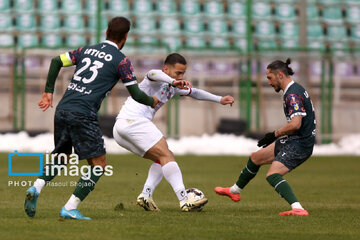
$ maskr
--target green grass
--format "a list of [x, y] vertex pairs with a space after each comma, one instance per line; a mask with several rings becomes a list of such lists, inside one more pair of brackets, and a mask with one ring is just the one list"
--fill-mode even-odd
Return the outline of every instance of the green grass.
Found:
[[[7, 154], [3, 153], [0, 157], [0, 240], [23, 239], [146, 239], [175, 239], [293, 239], [347, 239], [360, 240], [360, 157], [313, 157], [286, 177], [303, 206], [309, 211], [310, 215], [298, 217], [290, 216], [278, 216], [278, 212], [290, 209], [286, 201], [279, 197], [266, 181], [265, 176], [268, 166], [262, 167], [256, 178], [243, 191], [241, 202], [235, 203], [227, 198], [216, 195], [212, 189], [216, 186], [228, 186], [234, 183], [247, 160], [247, 157], [221, 156], [177, 156], [177, 160], [182, 170], [185, 186], [200, 188], [210, 200], [202, 212], [184, 213], [180, 212], [178, 201], [169, 184], [163, 179], [154, 194], [154, 199], [161, 210], [159, 213], [145, 212], [135, 204], [135, 199], [142, 189], [151, 162], [132, 155], [108, 155], [108, 164], [114, 165], [114, 175], [110, 177], [102, 177], [95, 189], [79, 207], [80, 211], [86, 216], [92, 217], [93, 221], [59, 221], [58, 213], [73, 191], [73, 187], [45, 187], [38, 201], [38, 211], [33, 219], [27, 217], [23, 208], [26, 187], [8, 186], [8, 181], [23, 180], [35, 181], [36, 177], [9, 177], [7, 171]], [[56, 177], [53, 182], [63, 182], [78, 181], [77, 177]], [[124, 205], [124, 210], [114, 210], [120, 202]]]

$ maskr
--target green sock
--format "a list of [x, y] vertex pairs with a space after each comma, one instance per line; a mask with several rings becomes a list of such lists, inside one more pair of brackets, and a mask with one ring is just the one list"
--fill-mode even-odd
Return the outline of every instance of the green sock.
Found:
[[251, 179], [255, 177], [260, 167], [260, 166], [257, 165], [253, 163], [253, 162], [250, 157], [246, 166], [242, 171], [236, 183], [237, 186], [242, 189], [248, 184]]
[[271, 175], [266, 178], [270, 185], [274, 187], [276, 192], [287, 201], [290, 205], [294, 203], [294, 202], [298, 202], [298, 201], [290, 186], [287, 182], [287, 181], [282, 178], [280, 174], [276, 173]]
[[50, 163], [45, 165], [43, 168], [43, 175], [39, 177], [39, 179], [43, 179], [47, 184], [49, 182], [58, 175], [59, 171], [67, 165], [61, 163], [60, 165], [58, 162], [56, 157], [54, 164]]
[[[73, 195], [74, 195], [80, 199], [82, 201], [84, 200], [89, 193], [93, 190], [94, 190], [95, 185], [103, 174], [103, 170], [101, 171], [101, 175], [97, 176], [93, 173], [95, 172], [93, 171], [95, 166], [91, 166], [90, 168], [91, 174], [90, 178], [86, 177], [87, 176], [82, 176], [79, 180], [77, 184], [77, 186], [73, 193]], [[100, 172], [97, 168], [96, 172], [98, 173]]]

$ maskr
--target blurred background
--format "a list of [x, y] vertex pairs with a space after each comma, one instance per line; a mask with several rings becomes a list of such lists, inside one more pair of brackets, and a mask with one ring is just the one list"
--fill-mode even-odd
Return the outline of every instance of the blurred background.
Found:
[[[293, 59], [291, 66], [295, 72], [293, 78], [307, 89], [315, 106], [317, 122], [317, 143], [335, 142], [346, 135], [360, 132], [360, 30], [360, 0], [261, 0], [257, 1], [243, 0], [86, 0], [0, 0], [0, 99], [1, 103], [0, 122], [0, 132], [16, 132], [25, 130], [31, 135], [53, 131], [53, 118], [55, 107], [62, 96], [74, 72], [74, 67], [62, 69], [56, 83], [53, 108], [43, 113], [37, 106], [44, 88], [51, 58], [64, 52], [103, 41], [109, 19], [116, 16], [125, 16], [131, 20], [132, 25], [127, 42], [122, 51], [132, 60], [139, 83], [150, 69], [160, 69], [166, 56], [172, 52], [178, 52], [186, 57], [189, 65], [184, 79], [191, 81], [194, 86], [219, 95], [233, 95], [236, 101], [232, 108], [218, 104], [198, 101], [185, 97], [177, 97], [160, 110], [154, 122], [167, 137], [199, 136], [204, 134], [223, 133], [232, 133], [256, 138], [266, 131], [271, 131], [287, 123], [283, 113], [282, 93], [278, 94], [267, 84], [265, 73], [267, 64], [275, 60]], [[112, 127], [116, 116], [128, 95], [126, 88], [120, 82], [103, 103], [99, 116], [105, 136], [112, 137]]]

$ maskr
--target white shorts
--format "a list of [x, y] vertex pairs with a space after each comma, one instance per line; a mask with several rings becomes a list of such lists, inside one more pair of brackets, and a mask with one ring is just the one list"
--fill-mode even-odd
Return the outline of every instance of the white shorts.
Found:
[[113, 131], [113, 135], [115, 140], [119, 145], [132, 152], [142, 157], [143, 157], [145, 153], [159, 141], [163, 136], [159, 129], [153, 124], [153, 122], [146, 118], [130, 119], [124, 119], [118, 118], [114, 126]]

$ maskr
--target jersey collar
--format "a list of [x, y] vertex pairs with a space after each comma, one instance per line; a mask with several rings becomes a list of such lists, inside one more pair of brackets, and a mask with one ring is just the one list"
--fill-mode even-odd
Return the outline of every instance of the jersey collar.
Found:
[[289, 87], [293, 84], [294, 84], [294, 83], [293, 79], [286, 87], [284, 91], [284, 95], [285, 94]]
[[117, 48], [118, 49], [119, 49], [117, 45], [118, 44], [116, 44], [113, 42], [108, 40], [104, 40], [103, 43], [106, 43], [111, 45]]

